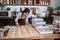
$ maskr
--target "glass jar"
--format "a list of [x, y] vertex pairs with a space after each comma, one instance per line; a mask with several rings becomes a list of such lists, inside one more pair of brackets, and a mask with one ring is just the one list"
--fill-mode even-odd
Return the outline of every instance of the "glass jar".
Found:
[[58, 28], [59, 26], [59, 20], [55, 20], [55, 28]]
[[0, 38], [4, 36], [4, 31], [1, 27], [0, 30]]

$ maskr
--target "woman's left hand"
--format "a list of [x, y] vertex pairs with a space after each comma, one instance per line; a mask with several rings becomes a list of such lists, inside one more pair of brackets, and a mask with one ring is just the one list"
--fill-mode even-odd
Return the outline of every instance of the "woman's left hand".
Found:
[[29, 25], [29, 23], [26, 23], [26, 25]]

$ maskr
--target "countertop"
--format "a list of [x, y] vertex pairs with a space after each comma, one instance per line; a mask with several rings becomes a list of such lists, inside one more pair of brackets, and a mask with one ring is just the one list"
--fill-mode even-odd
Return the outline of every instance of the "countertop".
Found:
[[[46, 34], [46, 35], [42, 35], [42, 34], [40, 34], [35, 30], [32, 25], [24, 25], [24, 26], [17, 27], [16, 29], [13, 29], [13, 27], [10, 28], [10, 32], [9, 31], [6, 37], [0, 38], [1, 40], [9, 40], [9, 39], [12, 40], [13, 39], [13, 40], [20, 40], [20, 39], [24, 39], [24, 40], [29, 39], [29, 40], [32, 40], [32, 39], [44, 39], [44, 38], [60, 38], [60, 34]], [[15, 36], [13, 38], [11, 34], [14, 32], [15, 32]], [[19, 29], [21, 33], [20, 33], [19, 35], [17, 34]], [[27, 34], [23, 30], [25, 30], [26, 27]], [[15, 31], [14, 30], [15, 30]], [[32, 32], [32, 33], [31, 33]], [[21, 35], [20, 34], [21, 34]], [[28, 35], [27, 35], [28, 34]], [[20, 35], [20, 36], [19, 36]]]
[[0, 15], [0, 19], [15, 19], [13, 17], [1, 16]]

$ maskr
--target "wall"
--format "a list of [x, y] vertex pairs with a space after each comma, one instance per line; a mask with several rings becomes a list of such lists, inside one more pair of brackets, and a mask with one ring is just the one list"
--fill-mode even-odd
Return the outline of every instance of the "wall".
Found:
[[50, 6], [54, 7], [55, 9], [55, 7], [60, 5], [60, 0], [51, 0], [50, 2]]
[[8, 6], [9, 7], [12, 9], [9, 11], [20, 11], [20, 9], [21, 7], [23, 11], [24, 9], [25, 8], [29, 8], [36, 7], [37, 8], [39, 6], [23, 6], [15, 5], [16, 6], [11, 5], [13, 6], [9, 5], [5, 7], [5, 10]]
[[[19, 12], [21, 7], [22, 9], [23, 11], [24, 9], [25, 8], [29, 8], [31, 11], [32, 8], [36, 8], [37, 11], [35, 12], [38, 13], [39, 16], [43, 16], [46, 14], [47, 8], [47, 6], [20, 6], [14, 5], [16, 6], [6, 6], [5, 9], [8, 7], [10, 7], [10, 10], [11, 8], [9, 15], [10, 13], [10, 16], [12, 11], [16, 11]], [[44, 15], [43, 15], [43, 14], [44, 14]]]

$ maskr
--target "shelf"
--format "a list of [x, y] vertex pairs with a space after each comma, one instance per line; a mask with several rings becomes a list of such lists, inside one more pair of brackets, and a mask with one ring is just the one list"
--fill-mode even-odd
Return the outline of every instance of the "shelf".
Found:
[[42, 6], [48, 5], [46, 6], [50, 5], [50, 0], [0, 0], [0, 2], [4, 3], [2, 4], [11, 5], [39, 5], [37, 6], [44, 5]]

